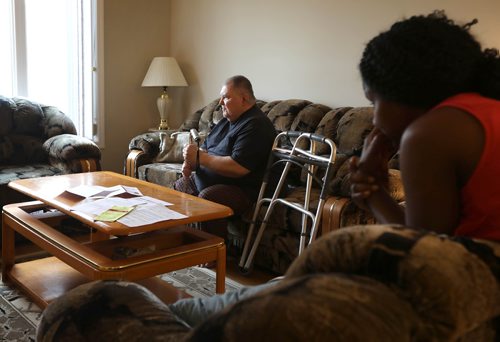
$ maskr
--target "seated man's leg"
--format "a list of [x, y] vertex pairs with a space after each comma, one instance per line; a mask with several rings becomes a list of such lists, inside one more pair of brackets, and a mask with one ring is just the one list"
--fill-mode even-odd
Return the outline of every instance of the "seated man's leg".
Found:
[[[229, 207], [233, 210], [234, 215], [241, 215], [251, 208], [252, 203], [243, 190], [237, 186], [221, 184], [217, 184], [204, 189], [199, 193], [198, 197], [206, 199]], [[220, 220], [215, 220], [203, 223], [202, 228], [204, 231], [225, 238], [227, 233], [227, 222], [224, 218]]]
[[241, 300], [249, 297], [263, 290], [271, 287], [277, 284], [279, 281], [271, 281], [266, 283], [255, 286], [244, 287], [238, 290], [225, 293], [226, 294], [216, 295], [205, 298], [188, 298], [180, 300], [168, 305], [169, 309], [176, 315], [176, 317], [182, 320], [190, 326], [193, 327], [204, 321], [212, 315], [218, 312], [228, 306]]
[[181, 192], [189, 194], [194, 196], [198, 196], [198, 192], [194, 179], [194, 175], [189, 176], [191, 177], [182, 177], [177, 180], [173, 185], [173, 189]]

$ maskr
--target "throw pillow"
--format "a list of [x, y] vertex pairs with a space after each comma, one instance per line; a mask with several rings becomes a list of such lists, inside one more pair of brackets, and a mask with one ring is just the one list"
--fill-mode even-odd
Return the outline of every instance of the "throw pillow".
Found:
[[[177, 132], [170, 134], [164, 133], [160, 133], [160, 151], [156, 158], [155, 158], [154, 162], [159, 163], [182, 163], [184, 159], [183, 158], [183, 150], [184, 146], [190, 143], [191, 136], [189, 132]], [[204, 134], [200, 133], [200, 139], [201, 137], [200, 146], [203, 143], [205, 136]]]

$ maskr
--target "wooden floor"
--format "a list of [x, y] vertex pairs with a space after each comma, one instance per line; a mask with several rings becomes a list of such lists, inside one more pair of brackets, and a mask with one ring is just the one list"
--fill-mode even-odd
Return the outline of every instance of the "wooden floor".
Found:
[[246, 275], [242, 275], [238, 267], [238, 260], [233, 257], [227, 256], [226, 277], [239, 283], [246, 285], [256, 285], [264, 283], [278, 276], [278, 275], [259, 268], [258, 266], [255, 266], [250, 274]]

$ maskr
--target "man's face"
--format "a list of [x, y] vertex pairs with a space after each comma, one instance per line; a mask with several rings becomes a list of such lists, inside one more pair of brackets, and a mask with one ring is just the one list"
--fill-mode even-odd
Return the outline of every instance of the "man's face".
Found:
[[232, 86], [231, 84], [227, 84], [222, 87], [220, 94], [220, 99], [219, 103], [222, 108], [224, 117], [231, 122], [236, 121], [245, 110], [245, 100], [243, 94]]

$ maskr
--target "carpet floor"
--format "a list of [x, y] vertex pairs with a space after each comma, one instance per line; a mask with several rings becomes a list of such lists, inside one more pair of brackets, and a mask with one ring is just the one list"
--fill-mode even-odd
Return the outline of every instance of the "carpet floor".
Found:
[[[41, 318], [41, 309], [36, 305], [28, 300], [21, 292], [6, 285], [0, 279], [0, 341], [35, 341], [35, 332]], [[215, 273], [211, 270], [203, 268], [192, 267], [161, 275], [161, 279], [186, 292], [193, 297], [206, 297], [215, 294]], [[226, 278], [226, 291], [232, 291], [244, 286], [230, 279]]]

